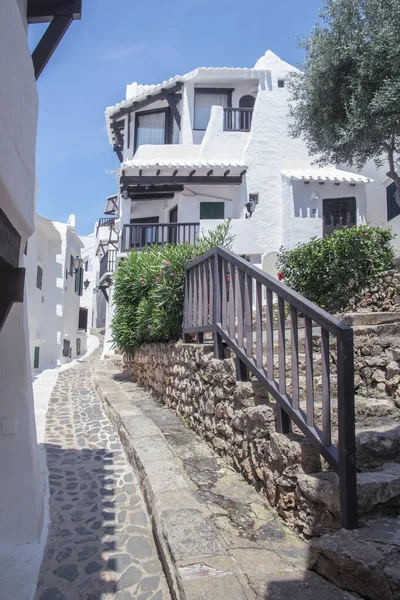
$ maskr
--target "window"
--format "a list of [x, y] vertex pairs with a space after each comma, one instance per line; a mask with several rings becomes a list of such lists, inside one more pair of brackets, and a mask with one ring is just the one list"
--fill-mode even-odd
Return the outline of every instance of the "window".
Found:
[[88, 323], [88, 309], [84, 308], [80, 308], [79, 310], [79, 314], [78, 329], [87, 331]]
[[350, 227], [356, 224], [356, 198], [340, 198], [338, 199], [323, 199], [323, 231], [324, 235], [329, 235], [333, 230], [342, 228], [343, 227]]
[[194, 129], [201, 130], [206, 130], [209, 120], [212, 106], [221, 106], [225, 108], [232, 106], [232, 90], [200, 88], [201, 89], [195, 89], [194, 108]]
[[224, 219], [224, 202], [200, 202], [200, 220], [207, 219]]
[[[157, 242], [157, 227], [141, 227], [139, 228], [131, 228], [130, 233], [130, 247], [142, 247], [153, 244]], [[145, 218], [130, 219], [130, 223], [133, 224], [139, 225], [143, 223], [150, 224], [152, 223], [157, 224], [159, 223], [159, 217], [143, 217]]]
[[40, 358], [40, 347], [35, 347], [34, 350], [34, 358], [33, 365], [34, 369], [35, 369], [39, 368]]
[[387, 211], [387, 220], [389, 221], [391, 220], [400, 214], [400, 208], [396, 201], [396, 185], [393, 181], [389, 186], [386, 187]]
[[135, 140], [135, 150], [140, 146], [146, 144], [154, 145], [155, 144], [169, 144], [172, 140], [172, 122], [170, 110], [162, 109], [160, 110], [156, 110], [138, 113], [136, 113]]
[[42, 289], [43, 281], [43, 269], [42, 267], [38, 265], [37, 267], [37, 271], [36, 286], [38, 289]]
[[89, 269], [89, 261], [86, 261], [85, 264], [85, 271], [87, 272]]
[[82, 296], [83, 292], [83, 288], [84, 270], [81, 266], [75, 273], [75, 293], [79, 295], [80, 296]]
[[284, 88], [285, 86], [285, 80], [283, 79], [278, 79], [277, 84], [278, 84], [278, 88]]
[[63, 341], [63, 357], [70, 357], [70, 341], [65, 339]]
[[76, 340], [76, 354], [78, 357], [81, 353], [81, 340], [82, 339], [78, 338]]

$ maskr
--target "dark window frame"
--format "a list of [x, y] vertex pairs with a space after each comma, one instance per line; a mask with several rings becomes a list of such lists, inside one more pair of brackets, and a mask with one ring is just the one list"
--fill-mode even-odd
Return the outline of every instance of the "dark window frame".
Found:
[[332, 198], [325, 198], [322, 200], [323, 222], [323, 236], [329, 235], [331, 232], [327, 231], [328, 226], [326, 222], [327, 210], [330, 204], [345, 202], [349, 205], [349, 212], [353, 214], [354, 218], [354, 222], [350, 226], [357, 225], [357, 204], [356, 197], [350, 197]]
[[37, 266], [36, 287], [41, 290], [43, 289], [43, 276], [44, 270], [42, 266], [41, 265], [37, 265]]
[[173, 134], [173, 120], [172, 113], [169, 107], [162, 107], [164, 108], [135, 112], [135, 121], [134, 144], [134, 153], [138, 150], [137, 142], [138, 124], [140, 116], [145, 116], [150, 114], [161, 113], [165, 113], [164, 140], [164, 145], [172, 144]]
[[396, 201], [395, 197], [396, 187], [396, 183], [392, 181], [386, 188], [386, 198], [387, 220], [389, 222], [400, 214], [400, 208]]
[[[200, 202], [200, 220], [206, 220], [221, 219], [225, 219], [225, 201], [215, 202], [203, 201], [205, 202]], [[219, 206], [219, 208], [222, 204], [223, 210], [223, 216], [221, 217], [213, 217], [215, 216], [209, 217], [203, 217], [201, 216], [202, 210], [202, 206], [204, 206], [205, 205], [213, 205], [214, 207]]]
[[232, 108], [232, 95], [235, 88], [194, 88], [193, 111], [193, 131], [206, 131], [206, 129], [200, 128], [195, 127], [196, 103], [196, 94], [211, 94], [220, 93], [218, 94], [227, 93], [227, 108]]

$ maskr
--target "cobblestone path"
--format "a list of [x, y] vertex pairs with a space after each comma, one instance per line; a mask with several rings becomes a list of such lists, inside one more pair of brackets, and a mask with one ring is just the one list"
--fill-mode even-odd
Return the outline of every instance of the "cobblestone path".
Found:
[[38, 584], [35, 600], [129, 600], [169, 600], [170, 597], [152, 536], [150, 523], [136, 478], [123, 452], [118, 439], [104, 413], [91, 381], [92, 370], [101, 367], [98, 349], [89, 357], [69, 370], [60, 373], [50, 400], [46, 421], [46, 455], [49, 472], [50, 494], [50, 522], [48, 538]]

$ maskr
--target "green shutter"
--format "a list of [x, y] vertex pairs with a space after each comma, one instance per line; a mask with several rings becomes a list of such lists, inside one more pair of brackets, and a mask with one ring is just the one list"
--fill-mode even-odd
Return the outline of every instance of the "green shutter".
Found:
[[224, 219], [225, 217], [224, 211], [225, 203], [223, 202], [200, 202], [200, 220], [207, 219]]
[[35, 369], [39, 368], [40, 356], [40, 347], [35, 347], [34, 350], [34, 362], [33, 366]]

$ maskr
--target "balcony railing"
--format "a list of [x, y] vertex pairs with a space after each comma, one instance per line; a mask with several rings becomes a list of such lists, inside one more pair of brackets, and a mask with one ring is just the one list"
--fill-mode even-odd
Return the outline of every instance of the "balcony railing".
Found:
[[101, 217], [98, 222], [96, 235], [97, 235], [100, 228], [103, 227], [107, 227], [112, 228], [115, 224], [115, 218], [113, 217]]
[[140, 250], [144, 248], [155, 244], [161, 246], [169, 244], [195, 243], [199, 234], [199, 223], [189, 222], [191, 223], [170, 223], [160, 224], [146, 223], [125, 225], [123, 229], [122, 242], [122, 246], [121, 250], [124, 252], [133, 249]]
[[115, 270], [117, 250], [108, 250], [105, 254], [100, 261], [100, 271], [99, 276], [100, 280], [106, 273], [113, 273]]
[[253, 110], [252, 108], [224, 108], [224, 131], [239, 131], [246, 132], [250, 131], [251, 127]]

